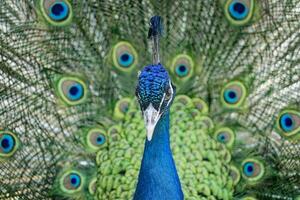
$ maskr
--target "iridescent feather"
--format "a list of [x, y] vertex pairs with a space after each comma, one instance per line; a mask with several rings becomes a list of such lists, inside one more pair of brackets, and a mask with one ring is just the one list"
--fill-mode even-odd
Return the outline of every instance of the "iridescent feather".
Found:
[[[1, 0], [0, 5], [0, 157], [0, 199], [131, 199], [134, 193], [146, 134], [141, 114], [134, 96], [138, 72], [154, 60], [161, 62], [167, 69], [176, 88], [176, 97], [171, 108], [171, 147], [183, 190], [186, 199], [300, 199], [299, 127], [300, 97], [300, 41], [299, 36], [300, 4], [299, 0], [226, 0], [210, 1], [176, 0], [143, 0], [139, 1], [123, 0], [104, 1], [92, 0]], [[149, 20], [154, 15], [161, 16], [164, 27], [159, 49], [159, 58], [152, 54], [153, 40], [148, 40]]]

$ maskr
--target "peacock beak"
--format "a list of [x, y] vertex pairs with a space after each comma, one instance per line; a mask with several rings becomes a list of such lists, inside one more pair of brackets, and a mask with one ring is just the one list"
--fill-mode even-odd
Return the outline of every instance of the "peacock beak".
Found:
[[160, 118], [161, 117], [160, 110], [156, 110], [153, 106], [151, 102], [148, 107], [143, 111], [143, 115], [147, 132], [147, 137], [148, 141], [151, 141], [156, 125]]

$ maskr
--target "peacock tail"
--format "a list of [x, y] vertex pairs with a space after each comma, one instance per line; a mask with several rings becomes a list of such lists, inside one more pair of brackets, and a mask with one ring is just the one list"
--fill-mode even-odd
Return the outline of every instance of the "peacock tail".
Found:
[[107, 1], [87, 0], [1, 0], [0, 8], [0, 199], [14, 200], [19, 199], [133, 199], [143, 151], [145, 136], [144, 122], [135, 96], [138, 72], [152, 62], [151, 41], [147, 39], [150, 18], [155, 15], [161, 15], [164, 25], [164, 35], [160, 43], [161, 61], [167, 69], [178, 91], [170, 112], [170, 126], [171, 146], [185, 199], [242, 199], [246, 200], [279, 199], [289, 200], [300, 199], [300, 145], [299, 141], [300, 127], [300, 0], [222, 0], [211, 1], [173, 0]]

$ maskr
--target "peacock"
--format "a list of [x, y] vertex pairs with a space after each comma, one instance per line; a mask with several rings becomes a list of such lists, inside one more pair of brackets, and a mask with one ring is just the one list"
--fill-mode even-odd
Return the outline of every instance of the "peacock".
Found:
[[251, 200], [277, 199], [288, 200], [300, 200], [300, 0], [294, 0], [110, 0], [0, 0], [0, 199], [10, 200], [23, 199], [128, 200], [182, 200], [228, 200], [232, 199]]

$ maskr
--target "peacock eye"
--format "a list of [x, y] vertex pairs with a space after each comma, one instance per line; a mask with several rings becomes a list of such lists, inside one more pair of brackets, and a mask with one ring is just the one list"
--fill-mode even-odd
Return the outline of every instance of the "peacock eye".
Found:
[[59, 94], [64, 102], [70, 105], [75, 105], [80, 103], [85, 99], [86, 95], [86, 86], [83, 81], [77, 78], [73, 77], [64, 77], [59, 80], [58, 85]]
[[191, 57], [187, 55], [183, 54], [179, 54], [181, 55], [178, 55], [173, 59], [171, 67], [172, 72], [178, 80], [184, 80], [184, 81], [190, 78], [193, 74], [194, 63]]
[[125, 68], [126, 68], [133, 64], [134, 58], [132, 54], [128, 52], [124, 52], [120, 54], [118, 58], [118, 61], [119, 65]]
[[9, 157], [13, 155], [17, 149], [18, 147], [18, 140], [16, 136], [13, 133], [4, 131], [2, 132], [1, 130], [0, 135], [0, 158], [3, 157]]
[[83, 184], [82, 183], [82, 177], [79, 172], [75, 171], [72, 171], [64, 173], [60, 181], [61, 187], [62, 190], [67, 193], [71, 194], [77, 192], [81, 190]]
[[72, 82], [74, 83], [70, 83], [69, 87], [67, 88], [67, 92], [66, 92], [69, 99], [73, 101], [78, 101], [84, 94], [83, 86], [80, 83], [76, 82]]
[[49, 15], [51, 19], [55, 21], [59, 21], [63, 20], [67, 18], [69, 13], [69, 9], [68, 5], [64, 2], [55, 2], [54, 5], [53, 3], [49, 9]]
[[189, 68], [184, 64], [179, 64], [181, 65], [176, 66], [175, 70], [176, 74], [180, 77], [184, 77], [188, 75], [189, 71]]
[[70, 176], [65, 178], [65, 182], [69, 184], [70, 188], [75, 189], [76, 189], [80, 186], [81, 182], [81, 179], [79, 175], [74, 173], [70, 174]]
[[98, 145], [103, 145], [105, 143], [106, 139], [104, 135], [100, 134], [99, 133], [95, 139], [95, 144]]
[[227, 18], [232, 24], [237, 25], [244, 25], [250, 21], [254, 12], [254, 8], [255, 4], [254, 0], [227, 0], [227, 1], [225, 5], [225, 14]]
[[294, 119], [292, 118], [294, 117], [289, 114], [285, 114], [281, 116], [280, 121], [280, 125], [283, 130], [287, 132], [291, 131], [292, 130], [293, 130], [295, 123]]
[[113, 49], [113, 63], [116, 68], [122, 71], [129, 71], [136, 67], [137, 61], [137, 55], [136, 51], [133, 47], [132, 45], [127, 42], [120, 42], [114, 46]]
[[236, 90], [230, 89], [226, 89], [224, 93], [224, 98], [227, 103], [233, 104], [237, 103], [239, 99], [238, 96], [238, 91]]
[[262, 177], [264, 173], [264, 167], [262, 163], [255, 159], [247, 159], [243, 162], [242, 167], [242, 169], [244, 178], [245, 178], [250, 181], [256, 181], [262, 178]]
[[252, 177], [254, 175], [255, 171], [254, 169], [255, 169], [254, 163], [252, 162], [247, 162], [244, 166], [243, 170], [245, 175], [248, 177]]
[[128, 112], [130, 104], [131, 99], [129, 98], [124, 98], [120, 100], [116, 103], [114, 111], [114, 117], [118, 119], [120, 119], [124, 118], [126, 113]]
[[285, 136], [289, 137], [296, 134], [300, 129], [300, 113], [294, 110], [286, 110], [280, 113], [278, 120], [278, 127], [284, 135]]
[[9, 134], [5, 134], [3, 135], [2, 135], [0, 140], [1, 144], [0, 142], [1, 146], [1, 149], [3, 153], [7, 153], [11, 152], [14, 148], [15, 144], [14, 138], [10, 135]]
[[227, 133], [220, 133], [217, 137], [218, 141], [222, 143], [224, 143], [228, 142], [229, 138], [227, 137], [229, 137]]
[[229, 8], [229, 12], [231, 16], [231, 17], [237, 20], [242, 20], [246, 18], [249, 13], [249, 9], [246, 4], [241, 1], [232, 1], [230, 4], [228, 10]]
[[106, 143], [107, 142], [106, 135], [105, 131], [101, 129], [96, 128], [91, 130], [90, 130], [87, 135], [87, 144], [90, 149], [94, 151], [96, 151], [103, 147]]
[[231, 82], [226, 85], [225, 86], [222, 91], [222, 96], [221, 94], [223, 104], [228, 107], [233, 108], [239, 107], [242, 104], [246, 97], [246, 89], [244, 85], [240, 82], [236, 81], [232, 81], [234, 82]]
[[231, 129], [227, 128], [221, 128], [217, 130], [214, 135], [216, 140], [221, 143], [225, 144], [227, 147], [231, 147], [233, 145], [235, 137], [234, 133]]
[[40, 3], [41, 4], [42, 12], [45, 17], [51, 24], [56, 25], [64, 25], [71, 19], [72, 15], [71, 7], [70, 3], [66, 0], [41, 0]]
[[129, 102], [128, 101], [124, 101], [120, 103], [119, 106], [119, 110], [124, 113], [126, 113], [128, 111], [129, 107]]

